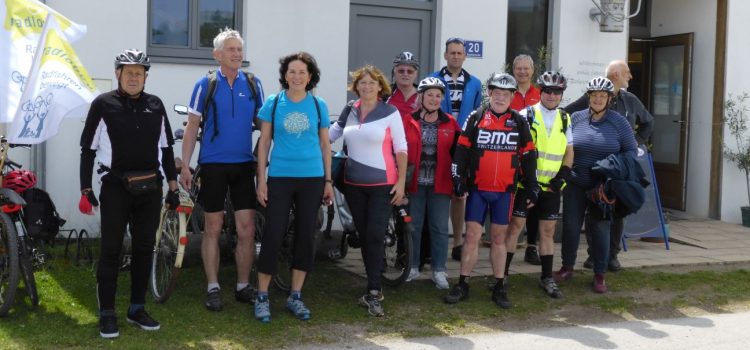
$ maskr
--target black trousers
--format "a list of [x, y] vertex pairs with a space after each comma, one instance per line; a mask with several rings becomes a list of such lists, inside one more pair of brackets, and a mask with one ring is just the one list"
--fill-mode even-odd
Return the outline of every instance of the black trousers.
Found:
[[258, 271], [270, 275], [276, 274], [278, 266], [278, 258], [283, 238], [287, 231], [292, 205], [295, 205], [294, 242], [292, 264], [293, 269], [307, 272], [311, 271], [313, 265], [315, 248], [314, 235], [316, 228], [317, 211], [320, 206], [325, 182], [323, 177], [305, 178], [279, 177], [268, 177], [268, 198], [266, 210], [266, 218], [261, 245], [261, 250], [257, 262]]
[[125, 232], [129, 223], [132, 242], [132, 257], [130, 269], [131, 275], [131, 291], [130, 302], [134, 304], [145, 304], [145, 295], [149, 278], [156, 231], [157, 231], [162, 203], [162, 189], [143, 195], [135, 196], [130, 194], [120, 182], [106, 182], [102, 184], [100, 197], [101, 207], [101, 246], [97, 272], [97, 291], [99, 310], [114, 310], [121, 251]]
[[362, 245], [361, 251], [368, 279], [367, 290], [382, 290], [381, 274], [383, 266], [384, 252], [384, 238], [391, 212], [390, 196], [391, 185], [379, 186], [365, 186], [347, 185], [346, 190], [346, 201], [350, 208], [355, 226], [359, 234], [360, 241]]

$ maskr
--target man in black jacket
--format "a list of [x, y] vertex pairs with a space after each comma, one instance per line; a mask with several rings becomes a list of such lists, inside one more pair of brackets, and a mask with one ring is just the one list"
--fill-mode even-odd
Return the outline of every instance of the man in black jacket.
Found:
[[[645, 149], [653, 131], [654, 118], [637, 97], [626, 90], [632, 77], [630, 70], [626, 62], [621, 60], [616, 60], [609, 63], [604, 74], [611, 80], [615, 88], [610, 108], [625, 117], [633, 128], [639, 148]], [[610, 256], [608, 269], [613, 272], [621, 270], [621, 265], [617, 257], [620, 250], [621, 239], [623, 234], [624, 223], [622, 218], [612, 219], [610, 246]], [[589, 107], [588, 97], [585, 93], [583, 96], [563, 108], [571, 114]], [[584, 267], [589, 268], [594, 267], [590, 254], [588, 259], [584, 263]], [[587, 232], [586, 241], [590, 243], [590, 237]]]
[[101, 243], [100, 256], [96, 276], [100, 320], [99, 325], [100, 335], [105, 338], [119, 337], [115, 307], [115, 299], [120, 252], [126, 228], [129, 224], [132, 241], [131, 288], [130, 304], [127, 314], [127, 321], [145, 330], [158, 330], [161, 325], [144, 310], [146, 289], [151, 265], [151, 257], [162, 204], [162, 178], [167, 177], [169, 189], [165, 201], [172, 209], [179, 205], [178, 187], [172, 147], [174, 142], [166, 111], [161, 100], [156, 96], [143, 92], [147, 73], [150, 67], [149, 59], [143, 52], [136, 50], [126, 50], [115, 58], [115, 72], [118, 82], [118, 89], [101, 94], [92, 102], [81, 137], [80, 187], [82, 194], [78, 209], [85, 214], [94, 215], [93, 207], [98, 207], [99, 203], [92, 189], [92, 171], [97, 157], [99, 166], [96, 173], [101, 174]]

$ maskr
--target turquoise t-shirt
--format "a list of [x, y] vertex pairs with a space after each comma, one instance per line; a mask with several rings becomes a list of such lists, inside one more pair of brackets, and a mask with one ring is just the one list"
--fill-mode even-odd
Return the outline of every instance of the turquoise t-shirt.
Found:
[[[273, 124], [274, 129], [273, 138], [273, 144], [270, 156], [270, 167], [267, 175], [274, 177], [324, 177], [323, 160], [319, 140], [318, 127], [327, 129], [330, 124], [327, 105], [324, 100], [309, 93], [304, 99], [296, 103], [287, 98], [285, 91], [278, 93], [278, 99]], [[258, 114], [262, 121], [271, 122], [274, 100], [277, 95], [272, 95], [267, 98]], [[320, 117], [315, 106], [314, 98], [317, 98], [320, 110]]]

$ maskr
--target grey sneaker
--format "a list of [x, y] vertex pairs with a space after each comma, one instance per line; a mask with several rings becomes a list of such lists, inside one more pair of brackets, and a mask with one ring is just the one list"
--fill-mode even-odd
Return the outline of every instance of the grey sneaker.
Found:
[[539, 279], [539, 285], [541, 289], [543, 289], [546, 294], [552, 298], [558, 299], [562, 298], [562, 294], [557, 285], [553, 277], [547, 277], [549, 278]]
[[223, 307], [220, 290], [219, 288], [212, 288], [208, 293], [205, 300], [205, 306], [208, 310], [213, 311], [221, 311]]
[[367, 308], [369, 313], [373, 316], [380, 317], [384, 316], [384, 311], [382, 305], [381, 300], [379, 300], [379, 295], [374, 295], [367, 293], [361, 297], [358, 301], [359, 305]]
[[436, 271], [438, 272], [433, 272], [432, 276], [432, 280], [435, 284], [438, 289], [445, 290], [449, 289], [449, 284], [447, 280], [447, 273], [444, 271]]
[[311, 313], [309, 309], [305, 305], [300, 297], [290, 295], [287, 300], [286, 308], [296, 317], [301, 320], [305, 321], [311, 319]]
[[271, 319], [270, 308], [270, 303], [267, 295], [260, 296], [259, 294], [256, 299], [254, 306], [254, 317], [258, 320], [263, 323], [269, 323]]

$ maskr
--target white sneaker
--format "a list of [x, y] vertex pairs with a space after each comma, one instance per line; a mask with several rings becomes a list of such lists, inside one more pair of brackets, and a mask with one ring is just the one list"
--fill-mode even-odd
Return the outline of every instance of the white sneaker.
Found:
[[436, 271], [438, 272], [433, 272], [432, 279], [432, 280], [436, 285], [437, 288], [442, 290], [447, 289], [449, 289], [449, 284], [447, 280], [447, 273], [444, 271]]
[[416, 268], [411, 268], [408, 276], [405, 281], [408, 282], [419, 278], [420, 277], [420, 273], [418, 269]]

